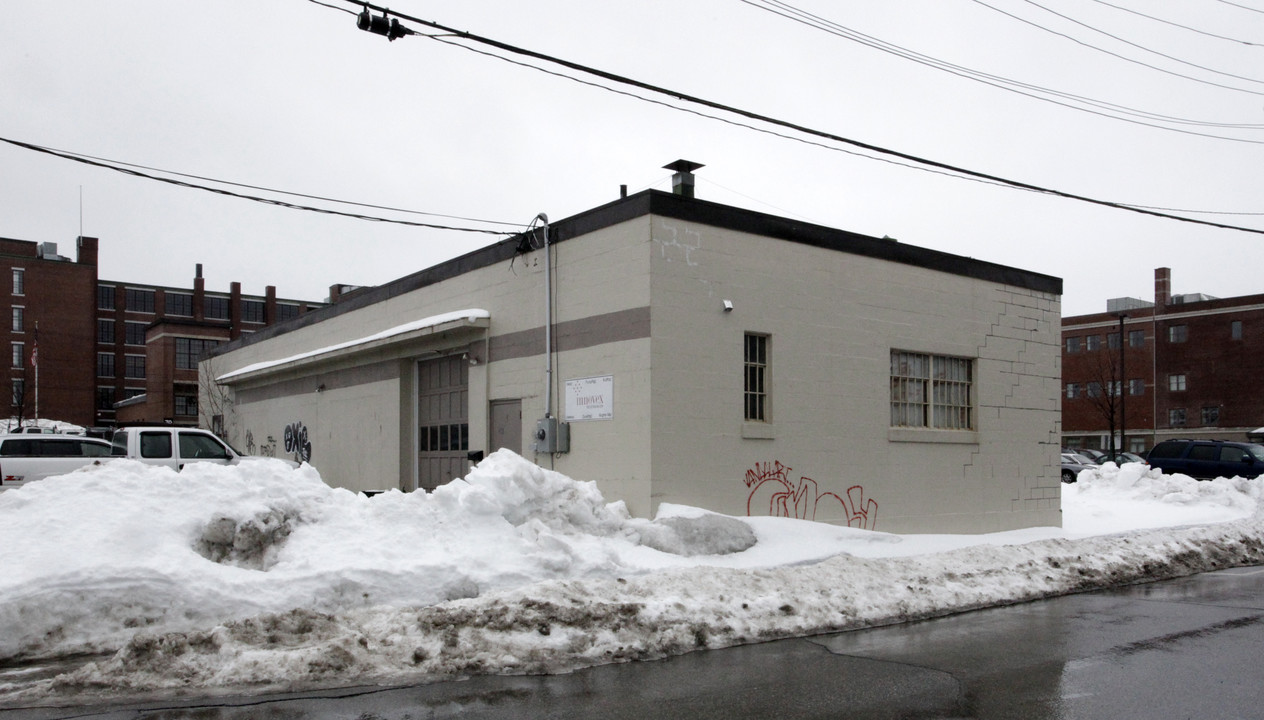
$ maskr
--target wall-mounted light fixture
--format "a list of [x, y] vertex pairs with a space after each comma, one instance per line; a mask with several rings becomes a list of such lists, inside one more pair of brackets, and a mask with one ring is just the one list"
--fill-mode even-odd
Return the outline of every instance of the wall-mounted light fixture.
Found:
[[725, 299], [723, 302], [723, 308], [725, 313], [733, 311], [734, 306], [731, 300]]

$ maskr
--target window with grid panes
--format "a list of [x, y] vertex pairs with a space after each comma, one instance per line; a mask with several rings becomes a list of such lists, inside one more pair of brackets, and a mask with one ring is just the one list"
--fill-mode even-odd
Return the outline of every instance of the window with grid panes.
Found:
[[744, 359], [744, 416], [747, 421], [760, 422], [769, 422], [768, 403], [768, 335], [748, 333], [745, 336]]
[[949, 430], [974, 430], [973, 395], [973, 359], [892, 350], [891, 355], [891, 426], [896, 427], [921, 427]]

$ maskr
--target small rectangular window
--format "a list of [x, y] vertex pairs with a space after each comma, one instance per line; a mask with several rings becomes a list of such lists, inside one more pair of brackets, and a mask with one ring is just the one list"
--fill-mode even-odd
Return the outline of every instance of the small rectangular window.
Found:
[[111, 344], [115, 343], [115, 321], [110, 320], [98, 319], [98, 342], [102, 343]]
[[176, 338], [175, 342], [176, 364], [176, 369], [197, 369], [199, 361], [210, 350], [218, 345], [218, 341], [214, 340], [193, 338]]
[[155, 313], [155, 294], [154, 290], [148, 289], [143, 289], [129, 288], [125, 290], [126, 310], [132, 312]]
[[1169, 391], [1175, 392], [1184, 391], [1186, 390], [1186, 374], [1173, 374], [1168, 376], [1169, 382]]
[[1118, 350], [1120, 347], [1120, 334], [1116, 332], [1117, 333], [1111, 333], [1107, 335], [1108, 344], [1108, 348], [1112, 350]]
[[12, 331], [16, 333], [20, 333], [24, 331], [24, 307], [12, 307]]
[[125, 322], [125, 344], [130, 345], [142, 346], [145, 345], [146, 325], [143, 323]]
[[1243, 323], [1239, 320], [1231, 321], [1231, 340], [1241, 340], [1243, 336]]
[[265, 302], [257, 300], [245, 300], [243, 303], [243, 322], [265, 323]]
[[146, 356], [142, 355], [125, 355], [125, 366], [124, 377], [132, 379], [144, 379], [146, 376]]
[[1083, 386], [1077, 383], [1068, 383], [1066, 386], [1066, 399], [1075, 399], [1081, 397], [1083, 392]]
[[1096, 335], [1090, 335], [1085, 338], [1085, 349], [1088, 351], [1096, 351], [1100, 349], [1101, 343], [1101, 337]]
[[1075, 337], [1070, 337], [1066, 338], [1066, 353], [1077, 353], [1081, 351], [1082, 347], [1082, 338], [1077, 336]]
[[174, 316], [193, 317], [193, 295], [168, 291], [164, 293], [165, 314]]
[[25, 383], [23, 379], [19, 378], [13, 378], [12, 383], [11, 404], [16, 407], [22, 407], [25, 403]]
[[115, 400], [115, 388], [103, 386], [97, 388], [97, 399], [96, 408], [100, 411], [112, 411]]
[[768, 335], [748, 333], [745, 335], [744, 358], [744, 413], [746, 421], [769, 422], [768, 393]]
[[1207, 426], [1218, 424], [1220, 415], [1218, 406], [1209, 406], [1201, 408], [1201, 413], [1202, 425]]
[[1184, 426], [1186, 423], [1186, 412], [1184, 408], [1175, 408], [1169, 410], [1169, 425], [1174, 427], [1179, 426]]
[[15, 369], [20, 369], [25, 367], [25, 361], [24, 363], [25, 354], [24, 343], [18, 342], [14, 342], [12, 345], [12, 362], [11, 367]]
[[115, 287], [111, 285], [97, 285], [97, 308], [103, 310], [115, 310]]
[[14, 268], [12, 272], [13, 281], [12, 292], [13, 295], [24, 295], [24, 288], [25, 284], [24, 279], [24, 269], [18, 268]]
[[973, 359], [933, 355], [894, 350], [891, 354], [891, 426], [896, 427], [926, 427], [945, 430], [973, 430]]
[[1128, 337], [1129, 346], [1135, 348], [1144, 347], [1145, 341], [1145, 330], [1134, 330], [1129, 332]]
[[197, 395], [178, 394], [174, 396], [174, 414], [184, 416], [197, 416], [198, 412], [197, 405]]
[[1187, 341], [1188, 337], [1188, 328], [1184, 325], [1174, 325], [1169, 327], [1169, 343], [1183, 343]]
[[294, 304], [282, 303], [276, 304], [277, 322], [283, 322], [298, 317], [299, 313], [299, 306]]
[[113, 353], [97, 353], [97, 377], [115, 377], [115, 357]]
[[1131, 379], [1129, 382], [1129, 394], [1135, 396], [1144, 395], [1145, 382], [1144, 379]]
[[220, 320], [230, 320], [230, 315], [229, 298], [218, 296], [206, 296], [204, 299], [204, 314], [207, 319]]

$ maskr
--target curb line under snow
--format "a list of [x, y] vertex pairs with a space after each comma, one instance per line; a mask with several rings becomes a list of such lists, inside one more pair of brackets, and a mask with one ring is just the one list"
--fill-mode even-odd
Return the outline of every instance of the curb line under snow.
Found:
[[488, 673], [556, 673], [612, 662], [653, 659], [699, 650], [865, 628], [1241, 566], [1264, 564], [1264, 515], [1234, 522], [1135, 532], [1073, 540], [1042, 540], [1020, 545], [968, 547], [930, 555], [877, 559], [840, 555], [812, 565], [765, 569], [688, 568], [618, 579], [546, 581], [511, 590], [420, 608], [364, 609], [336, 616], [300, 610], [227, 623], [211, 631], [138, 636], [114, 657], [57, 679], [45, 692], [73, 693], [105, 688], [145, 691], [245, 685], [271, 689], [347, 682], [409, 683]]

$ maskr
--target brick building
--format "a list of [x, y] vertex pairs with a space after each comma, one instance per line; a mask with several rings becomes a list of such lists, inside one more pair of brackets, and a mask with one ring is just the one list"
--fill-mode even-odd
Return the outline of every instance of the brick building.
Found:
[[[74, 260], [58, 255], [56, 244], [0, 238], [0, 275], [13, 278], [9, 301], [12, 323], [9, 332], [11, 354], [8, 378], [11, 417], [51, 418], [85, 426], [107, 426], [122, 422], [169, 422], [197, 425], [197, 361], [204, 351], [220, 343], [294, 317], [324, 304], [277, 298], [274, 286], [267, 286], [264, 296], [242, 294], [240, 283], [231, 283], [229, 292], [207, 292], [199, 264], [191, 289], [98, 279], [98, 239], [83, 236], [77, 240], [78, 258]], [[37, 327], [39, 350], [33, 359]]]
[[[1244, 440], [1264, 424], [1264, 294], [1222, 299], [1202, 294], [1171, 294], [1171, 269], [1157, 268], [1153, 303], [1129, 297], [1108, 301], [1107, 312], [1062, 318], [1063, 436], [1066, 446], [1107, 449], [1113, 428], [1117, 446], [1133, 452], [1145, 452], [1157, 442], [1174, 437], [1208, 437]], [[1126, 442], [1118, 442], [1121, 419]]]

